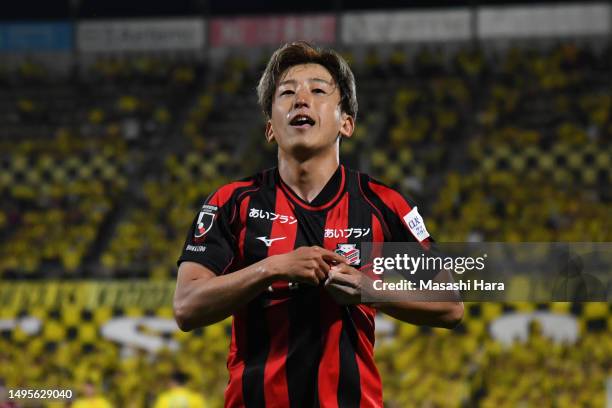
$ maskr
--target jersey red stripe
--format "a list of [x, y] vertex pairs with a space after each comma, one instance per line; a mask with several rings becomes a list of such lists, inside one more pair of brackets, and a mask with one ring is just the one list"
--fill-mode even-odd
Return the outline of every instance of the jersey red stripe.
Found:
[[227, 363], [230, 378], [225, 391], [225, 408], [236, 408], [245, 406], [242, 389], [242, 379], [244, 367], [244, 360], [239, 354], [239, 350], [245, 350], [245, 326], [243, 312], [235, 313], [232, 323], [232, 334]]
[[247, 212], [250, 201], [250, 197], [247, 197], [241, 202], [239, 214], [240, 218], [240, 230], [238, 234], [238, 240], [239, 260], [239, 264], [243, 265], [244, 255], [244, 247], [246, 231], [246, 227], [247, 223], [246, 222]]
[[[268, 256], [290, 252], [294, 249], [298, 223], [284, 222], [280, 217], [273, 220], [270, 236], [271, 239], [286, 237], [286, 238], [274, 240], [268, 250]], [[294, 216], [293, 210], [286, 196], [281, 189], [277, 188], [276, 191], [276, 201], [274, 213], [278, 214]]]
[[[374, 328], [375, 310], [369, 306], [363, 305], [358, 305], [350, 310], [354, 324], [358, 327], [357, 333], [359, 345], [358, 348], [357, 363], [359, 368], [361, 392], [360, 408], [377, 408], [383, 406], [382, 395], [382, 388], [380, 376], [376, 367], [373, 355], [364, 351], [366, 350], [372, 350], [374, 346]], [[372, 333], [371, 337], [366, 333]]]
[[376, 215], [372, 212], [371, 218], [372, 240], [372, 251], [367, 260], [367, 263], [362, 264], [360, 271], [367, 275], [371, 279], [376, 280], [382, 277], [374, 273], [372, 263], [374, 258], [382, 256], [382, 252], [384, 239], [384, 234], [382, 225]]
[[266, 408], [281, 408], [290, 407], [286, 373], [286, 361], [288, 348], [289, 326], [289, 312], [287, 306], [287, 301], [274, 300], [269, 303], [266, 312], [266, 317], [270, 331], [275, 333], [270, 333], [270, 347], [264, 370], [264, 392], [266, 404]]
[[[289, 321], [288, 298], [271, 301], [266, 310], [266, 317], [268, 321], [268, 327], [273, 328], [273, 333], [270, 333], [271, 344], [264, 372], [264, 393], [267, 407], [290, 407], [286, 370], [286, 362], [289, 344]], [[268, 256], [290, 252], [294, 248], [298, 223], [284, 223], [278, 218], [272, 222], [272, 229], [268, 238], [271, 242], [268, 248]], [[282, 190], [277, 188], [276, 193], [276, 200], [274, 212], [278, 214], [289, 215], [293, 214], [288, 201]], [[287, 289], [287, 282], [278, 282], [272, 285], [274, 290], [282, 290]]]

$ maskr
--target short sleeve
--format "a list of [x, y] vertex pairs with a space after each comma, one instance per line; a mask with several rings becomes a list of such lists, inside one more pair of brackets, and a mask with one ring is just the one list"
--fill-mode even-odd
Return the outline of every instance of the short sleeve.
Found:
[[[419, 246], [412, 246], [406, 249], [411, 257], [419, 257], [425, 254], [429, 256], [439, 256], [440, 252], [433, 238], [430, 234], [415, 202], [398, 191], [372, 179], [368, 179], [364, 192], [372, 204], [383, 218], [386, 231], [385, 242], [419, 242]], [[422, 270], [419, 274], [407, 275], [406, 278], [424, 280], [432, 279], [438, 274], [440, 270]]]
[[389, 237], [385, 240], [396, 242], [419, 242], [425, 246], [429, 242], [434, 241], [428, 231], [424, 220], [420, 213], [417, 205], [412, 200], [395, 190], [370, 178], [367, 182], [367, 189], [372, 197], [372, 202], [380, 212], [388, 229]]
[[178, 265], [185, 261], [189, 261], [198, 263], [210, 269], [218, 275], [223, 274], [234, 258], [235, 252], [235, 239], [232, 233], [230, 225], [230, 218], [232, 214], [230, 201], [219, 207], [214, 194], [200, 209], [196, 215], [188, 232], [181, 255], [177, 262]]

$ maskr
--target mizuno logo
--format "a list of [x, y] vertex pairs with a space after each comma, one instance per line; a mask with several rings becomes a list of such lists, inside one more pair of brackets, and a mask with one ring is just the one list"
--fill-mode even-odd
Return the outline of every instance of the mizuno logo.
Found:
[[262, 237], [256, 237], [256, 239], [260, 240], [268, 247], [270, 247], [273, 242], [279, 240], [285, 239], [287, 237], [282, 237], [269, 239], [264, 236], [260, 236]]

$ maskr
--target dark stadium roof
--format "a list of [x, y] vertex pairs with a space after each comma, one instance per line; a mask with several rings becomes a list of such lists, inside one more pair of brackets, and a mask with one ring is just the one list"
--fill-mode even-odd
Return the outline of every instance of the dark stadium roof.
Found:
[[[37, 20], [83, 18], [146, 17], [154, 17], [188, 15], [209, 15], [218, 16], [225, 15], [322, 12], [357, 10], [412, 8], [453, 7], [470, 5], [534, 3], [527, 1], [435, 1], [417, 0], [409, 1], [387, 0], [313, 0], [300, 2], [294, 1], [277, 2], [279, 1], [227, 0], [83, 0], [51, 0], [47, 1], [31, 0], [16, 0], [4, 5], [0, 20]], [[559, 3], [559, 1], [538, 1], [542, 3]]]

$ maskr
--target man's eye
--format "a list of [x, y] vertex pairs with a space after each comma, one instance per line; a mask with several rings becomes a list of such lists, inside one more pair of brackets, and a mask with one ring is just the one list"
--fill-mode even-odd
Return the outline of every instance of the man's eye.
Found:
[[280, 93], [281, 97], [283, 95], [293, 94], [295, 92], [292, 90], [285, 90]]
[[313, 88], [313, 93], [318, 93], [325, 94], [325, 91], [324, 90], [319, 88], [315, 88], [314, 90]]

